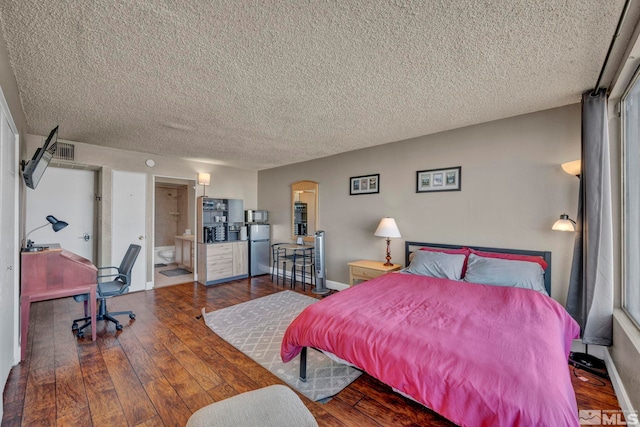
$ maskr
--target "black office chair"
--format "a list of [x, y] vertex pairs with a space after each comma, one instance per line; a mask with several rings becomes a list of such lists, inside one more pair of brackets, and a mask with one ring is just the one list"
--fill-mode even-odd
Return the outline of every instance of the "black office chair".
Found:
[[314, 258], [314, 246], [308, 247], [301, 247], [293, 250], [293, 254], [291, 274], [291, 288], [295, 289], [296, 282], [298, 281], [298, 274], [301, 274], [301, 281], [304, 291], [306, 288], [306, 284], [307, 274], [309, 274], [310, 279], [310, 283], [313, 287], [315, 277]]
[[[111, 266], [98, 268], [97, 284], [98, 310], [96, 320], [105, 320], [113, 322], [116, 326], [116, 330], [122, 330], [122, 324], [112, 316], [128, 314], [130, 319], [135, 319], [135, 315], [132, 311], [110, 312], [107, 310], [106, 299], [115, 296], [124, 294], [128, 292], [131, 282], [131, 277], [132, 269], [142, 246], [131, 244], [128, 249], [119, 267]], [[73, 297], [76, 302], [84, 302], [85, 317], [73, 321], [72, 330], [77, 330], [77, 336], [80, 337], [84, 336], [84, 329], [91, 325], [91, 318], [87, 312], [87, 302], [89, 298], [89, 294], [81, 294]], [[99, 274], [105, 270], [109, 270], [110, 274]], [[77, 323], [82, 321], [87, 322], [79, 327]], [[107, 278], [111, 278], [111, 280], [103, 280]]]

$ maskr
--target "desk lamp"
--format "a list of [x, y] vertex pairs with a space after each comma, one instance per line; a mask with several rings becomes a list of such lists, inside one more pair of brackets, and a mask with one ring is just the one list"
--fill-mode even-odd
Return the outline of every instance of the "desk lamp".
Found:
[[391, 266], [394, 264], [389, 261], [391, 260], [390, 249], [390, 238], [400, 238], [401, 236], [398, 228], [394, 219], [388, 217], [382, 219], [377, 228], [373, 236], [386, 237], [387, 247], [386, 254], [386, 258], [387, 262], [383, 265], [387, 266]]
[[28, 240], [29, 235], [35, 231], [39, 229], [43, 228], [49, 225], [51, 225], [54, 231], [57, 232], [68, 226], [68, 223], [58, 220], [52, 215], [48, 215], [46, 218], [48, 222], [41, 226], [37, 227], [29, 232], [25, 237], [24, 241], [26, 241], [26, 246], [23, 247], [23, 251], [30, 252], [35, 251], [42, 250], [42, 248], [36, 247], [33, 246], [33, 242], [30, 240]]

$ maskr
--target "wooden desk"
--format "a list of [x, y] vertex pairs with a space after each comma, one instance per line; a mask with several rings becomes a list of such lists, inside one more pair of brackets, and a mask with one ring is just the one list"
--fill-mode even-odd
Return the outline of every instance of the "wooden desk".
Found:
[[354, 286], [354, 280], [366, 281], [387, 273], [387, 272], [400, 270], [403, 267], [399, 264], [394, 264], [391, 266], [385, 266], [383, 261], [361, 260], [348, 263], [350, 270], [350, 276], [349, 281], [350, 286]]
[[90, 294], [89, 303], [91, 310], [91, 318], [92, 340], [96, 341], [96, 308], [97, 268], [88, 260], [73, 253], [60, 248], [58, 244], [50, 244], [47, 249], [41, 251], [21, 253], [21, 293], [20, 297], [21, 309], [21, 360], [25, 359], [27, 344], [27, 334], [29, 326], [30, 303], [81, 294]]

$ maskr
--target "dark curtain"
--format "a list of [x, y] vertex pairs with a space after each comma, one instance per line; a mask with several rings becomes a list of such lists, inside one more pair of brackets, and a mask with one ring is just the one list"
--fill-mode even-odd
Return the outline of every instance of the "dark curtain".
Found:
[[607, 346], [612, 345], [613, 283], [613, 241], [610, 170], [609, 143], [606, 90], [602, 89], [595, 95], [590, 91], [582, 95], [582, 169], [580, 179], [580, 192], [573, 260], [566, 309], [580, 325], [583, 343]]

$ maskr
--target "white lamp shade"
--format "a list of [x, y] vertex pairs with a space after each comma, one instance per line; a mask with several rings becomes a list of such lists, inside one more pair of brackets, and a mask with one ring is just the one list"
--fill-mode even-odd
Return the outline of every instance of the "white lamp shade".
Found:
[[389, 238], [400, 238], [401, 235], [394, 219], [392, 218], [383, 218], [379, 224], [374, 234], [374, 236]]
[[210, 174], [208, 173], [198, 173], [198, 184], [208, 186], [210, 183]]
[[564, 163], [561, 165], [564, 171], [567, 173], [571, 175], [577, 176], [581, 175], [581, 160], [577, 160], [573, 161]]
[[565, 214], [564, 214], [560, 216], [560, 218], [553, 224], [552, 229], [552, 230], [561, 231], [567, 231], [574, 232], [575, 230], [575, 223]]

